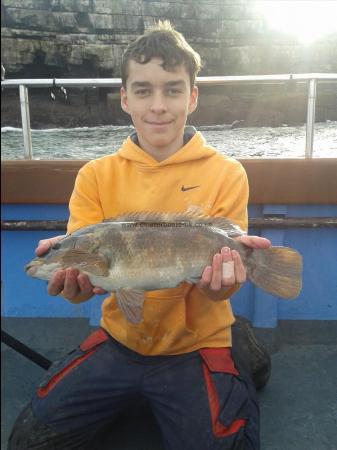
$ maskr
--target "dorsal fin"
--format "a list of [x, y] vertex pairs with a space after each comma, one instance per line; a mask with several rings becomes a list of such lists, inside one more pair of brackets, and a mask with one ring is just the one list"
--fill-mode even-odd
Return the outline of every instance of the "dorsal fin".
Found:
[[104, 220], [104, 223], [115, 222], [123, 222], [152, 223], [184, 223], [185, 225], [196, 226], [211, 226], [222, 230], [231, 237], [239, 236], [245, 234], [241, 228], [228, 219], [223, 217], [214, 217], [202, 215], [197, 212], [171, 213], [137, 212], [139, 213], [127, 213], [117, 217]]
[[165, 222], [169, 223], [180, 222], [193, 222], [197, 219], [206, 218], [205, 216], [200, 216], [199, 214], [191, 213], [165, 213], [145, 211], [146, 212], [128, 213], [124, 214], [112, 219], [107, 219], [107, 221], [124, 222], [149, 222], [153, 223], [158, 222]]

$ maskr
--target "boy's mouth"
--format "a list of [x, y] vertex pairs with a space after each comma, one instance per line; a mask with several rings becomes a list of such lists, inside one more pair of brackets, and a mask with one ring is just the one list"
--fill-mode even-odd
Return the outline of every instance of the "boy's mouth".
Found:
[[172, 123], [172, 121], [165, 121], [161, 122], [153, 121], [146, 121], [146, 123], [152, 126], [164, 126], [168, 125]]

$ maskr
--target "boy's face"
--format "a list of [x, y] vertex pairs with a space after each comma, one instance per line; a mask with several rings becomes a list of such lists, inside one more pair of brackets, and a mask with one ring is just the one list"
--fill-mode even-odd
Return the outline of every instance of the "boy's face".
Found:
[[189, 76], [184, 66], [177, 66], [174, 71], [165, 71], [161, 65], [163, 61], [159, 58], [154, 58], [144, 65], [132, 60], [128, 64], [128, 76], [125, 88], [121, 87], [121, 108], [130, 115], [136, 129], [140, 147], [158, 161], [162, 161], [180, 149], [183, 145], [183, 134], [188, 114], [194, 111], [197, 105], [198, 90], [195, 86], [191, 89]]

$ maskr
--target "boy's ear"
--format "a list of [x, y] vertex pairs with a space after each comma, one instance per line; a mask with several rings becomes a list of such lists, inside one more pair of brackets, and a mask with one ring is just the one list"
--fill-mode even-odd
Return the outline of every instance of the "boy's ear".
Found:
[[197, 86], [193, 86], [190, 96], [189, 103], [188, 114], [190, 114], [195, 111], [197, 107], [198, 97], [198, 88]]
[[122, 86], [120, 90], [121, 102], [121, 107], [125, 112], [129, 114], [128, 103], [127, 94], [126, 89]]

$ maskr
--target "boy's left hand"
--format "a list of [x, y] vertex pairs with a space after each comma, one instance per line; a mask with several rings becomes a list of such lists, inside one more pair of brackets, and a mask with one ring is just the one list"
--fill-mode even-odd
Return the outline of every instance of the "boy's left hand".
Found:
[[[238, 252], [227, 247], [223, 247], [220, 253], [214, 254], [212, 265], [205, 267], [201, 279], [197, 285], [197, 287], [203, 290], [206, 294], [206, 295], [215, 300], [223, 299], [226, 295], [226, 291], [236, 285], [244, 283], [246, 280], [246, 270], [243, 264], [239, 253]], [[271, 242], [267, 239], [256, 236], [248, 236], [244, 235], [237, 238], [236, 239], [245, 245], [252, 248], [268, 248], [271, 246]], [[226, 266], [222, 266], [225, 262]]]

